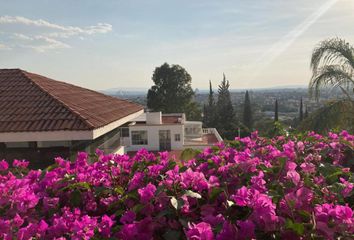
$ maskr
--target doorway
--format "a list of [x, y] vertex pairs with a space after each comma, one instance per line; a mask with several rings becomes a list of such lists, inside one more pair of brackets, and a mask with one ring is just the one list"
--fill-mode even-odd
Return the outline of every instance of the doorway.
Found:
[[170, 130], [159, 130], [159, 139], [160, 151], [171, 151], [171, 135]]

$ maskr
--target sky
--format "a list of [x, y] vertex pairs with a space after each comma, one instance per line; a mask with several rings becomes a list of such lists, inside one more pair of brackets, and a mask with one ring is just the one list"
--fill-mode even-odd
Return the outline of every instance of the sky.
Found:
[[200, 0], [133, 0], [129, 1], [111, 0], [38, 0], [34, 1], [0, 0], [0, 68], [19, 68], [70, 83], [97, 90], [116, 88], [124, 89], [128, 88], [147, 89], [153, 84], [151, 77], [155, 68], [166, 62], [170, 64], [179, 64], [187, 70], [192, 77], [192, 87], [206, 90], [210, 79], [215, 87], [220, 83], [224, 72], [232, 89], [263, 88], [286, 86], [306, 86], [311, 76], [309, 65], [312, 50], [322, 40], [334, 37], [341, 37], [354, 44], [354, 0], [234, 0], [230, 1]]

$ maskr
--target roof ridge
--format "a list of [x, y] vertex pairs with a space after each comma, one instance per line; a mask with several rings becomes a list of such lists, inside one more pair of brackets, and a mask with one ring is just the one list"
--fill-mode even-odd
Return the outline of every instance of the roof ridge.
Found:
[[124, 100], [125, 101], [138, 106], [139, 104], [136, 103], [130, 100], [125, 99], [111, 96], [112, 95], [107, 95], [101, 92], [97, 91], [87, 88], [76, 85], [62, 81], [54, 79], [49, 78], [45, 76], [43, 76], [39, 74], [28, 72], [24, 70], [20, 69], [18, 69], [25, 73], [27, 73], [39, 76], [47, 79], [51, 81], [53, 81], [67, 85], [69, 85], [78, 88], [95, 93], [95, 94], [99, 94], [103, 96], [108, 97], [112, 99]]
[[[92, 129], [94, 128], [94, 125], [89, 121], [82, 116], [68, 105], [62, 101], [57, 97], [49, 92], [39, 84], [35, 81], [29, 76], [26, 74], [33, 74], [35, 73], [30, 73], [21, 69], [18, 69], [22, 75], [32, 83], [36, 85], [40, 90], [51, 97], [60, 104], [64, 106], [67, 109], [73, 114], [77, 117]], [[46, 77], [36, 74], [34, 74], [45, 78], [46, 78]], [[55, 81], [57, 80], [53, 80], [51, 81]], [[46, 79], [50, 80], [49, 79], [49, 78]], [[64, 83], [66, 82], [61, 82]], [[57, 82], [59, 82], [58, 80]]]

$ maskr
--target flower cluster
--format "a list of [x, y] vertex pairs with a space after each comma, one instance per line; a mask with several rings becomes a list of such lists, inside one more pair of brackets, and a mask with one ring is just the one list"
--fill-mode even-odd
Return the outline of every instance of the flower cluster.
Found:
[[354, 158], [354, 137], [344, 131], [339, 134], [330, 133], [327, 137], [311, 133], [302, 136], [278, 137], [271, 139], [258, 137], [255, 132], [249, 137], [236, 139], [228, 143], [221, 143], [196, 154], [194, 158], [187, 161], [176, 160], [165, 152], [155, 155], [142, 149], [133, 158], [126, 155], [105, 155], [98, 150], [95, 159], [90, 159], [86, 153], [79, 153], [75, 162], [70, 162], [60, 158], [55, 158], [55, 164], [44, 170], [28, 170], [28, 162], [15, 160], [11, 166], [4, 160], [0, 162], [0, 239], [10, 240], [47, 239], [135, 239], [139, 240], [164, 239], [222, 240], [229, 239], [354, 239], [354, 218], [353, 214], [354, 202], [354, 176], [352, 167]]

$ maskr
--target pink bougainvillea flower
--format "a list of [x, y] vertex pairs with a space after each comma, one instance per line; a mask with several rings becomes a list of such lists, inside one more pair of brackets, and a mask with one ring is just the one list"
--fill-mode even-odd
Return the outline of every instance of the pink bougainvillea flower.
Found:
[[[180, 161], [170, 157], [167, 152], [156, 154], [143, 149], [134, 156], [106, 154], [100, 149], [92, 159], [87, 153], [82, 152], [78, 154], [76, 161], [70, 161], [57, 157], [54, 165], [44, 170], [30, 170], [26, 161], [15, 160], [12, 168], [5, 160], [0, 161], [0, 238], [5, 240], [54, 239], [60, 240], [69, 239], [125, 239], [147, 240], [174, 237], [184, 239], [254, 239], [272, 235], [292, 239], [325, 239], [348, 238], [354, 231], [354, 223], [353, 210], [351, 202], [354, 184], [354, 177], [349, 168], [344, 166], [349, 166], [354, 142], [354, 136], [345, 131], [339, 134], [331, 132], [328, 137], [313, 133], [299, 136], [279, 136], [272, 139], [260, 137], [255, 133], [245, 138], [236, 138], [235, 142], [217, 144], [202, 151], [192, 159]], [[303, 233], [301, 226], [305, 227]]]
[[128, 211], [124, 213], [120, 219], [120, 222], [124, 224], [128, 224], [132, 223], [135, 219], [136, 218], [136, 214], [132, 211]]
[[9, 165], [8, 164], [5, 160], [1, 160], [0, 163], [0, 171], [4, 171], [8, 169]]
[[20, 160], [22, 161], [15, 159], [13, 162], [13, 167], [23, 168], [27, 168], [29, 164], [29, 162], [25, 160]]
[[203, 222], [201, 222], [197, 224], [191, 224], [189, 225], [189, 229], [186, 234], [188, 239], [191, 240], [212, 240], [214, 239], [214, 235], [210, 224]]
[[146, 203], [150, 201], [153, 198], [156, 191], [156, 186], [150, 183], [146, 185], [148, 186], [138, 189], [138, 192], [140, 196], [140, 199], [142, 203]]

